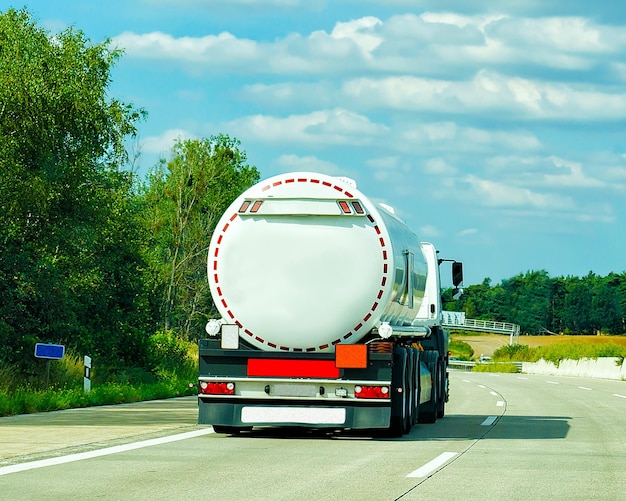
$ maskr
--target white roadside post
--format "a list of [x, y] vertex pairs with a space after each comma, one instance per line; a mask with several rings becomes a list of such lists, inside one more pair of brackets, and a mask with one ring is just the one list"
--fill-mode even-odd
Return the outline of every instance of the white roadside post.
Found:
[[91, 389], [91, 374], [92, 362], [91, 357], [84, 355], [84, 392], [89, 393]]

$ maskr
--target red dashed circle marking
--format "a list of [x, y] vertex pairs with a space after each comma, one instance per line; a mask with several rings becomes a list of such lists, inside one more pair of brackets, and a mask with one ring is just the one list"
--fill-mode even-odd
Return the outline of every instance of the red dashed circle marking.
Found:
[[[259, 342], [267, 345], [273, 349], [277, 348], [282, 351], [286, 351], [301, 352], [305, 351], [310, 352], [319, 350], [323, 350], [341, 343], [341, 341], [349, 338], [356, 332], [360, 330], [367, 321], [372, 317], [372, 313], [380, 306], [380, 302], [374, 302], [370, 310], [354, 327], [340, 338], [336, 339], [329, 344], [327, 343], [318, 347], [296, 348], [291, 348], [284, 346], [279, 346], [256, 335], [246, 328], [237, 320], [232, 312], [228, 307], [220, 287], [218, 287], [217, 292], [222, 304], [227, 310], [228, 315], [233, 319], [238, 327], [243, 329], [245, 334]], [[382, 249], [383, 262], [383, 275], [380, 286], [384, 288], [387, 281], [388, 265], [388, 256], [385, 241], [381, 235], [382, 233], [380, 229], [372, 215], [368, 213], [367, 218], [373, 224], [373, 228], [379, 237], [379, 242]], [[297, 182], [302, 183], [309, 182], [315, 184], [322, 184], [323, 186], [330, 187], [350, 198], [354, 198], [354, 195], [341, 187], [328, 182], [313, 178], [291, 178], [284, 181], [284, 184]], [[238, 213], [235, 212], [223, 227], [217, 240], [216, 248], [214, 254], [213, 271], [218, 272], [218, 263], [217, 259], [219, 252], [219, 247], [222, 243], [225, 233], [230, 226], [230, 222], [232, 222], [238, 217]], [[274, 187], [282, 185], [283, 181], [279, 180], [261, 187], [262, 193]], [[384, 293], [384, 289], [378, 290], [377, 299], [381, 299]], [[219, 283], [219, 273], [214, 273], [214, 280], [216, 284]]]

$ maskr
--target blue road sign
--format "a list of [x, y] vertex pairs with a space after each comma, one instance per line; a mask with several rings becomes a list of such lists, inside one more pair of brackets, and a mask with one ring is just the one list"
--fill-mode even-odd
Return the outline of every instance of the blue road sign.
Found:
[[58, 360], [63, 358], [65, 350], [65, 345], [48, 344], [42, 343], [37, 343], [35, 346], [35, 358], [42, 358], [52, 360]]

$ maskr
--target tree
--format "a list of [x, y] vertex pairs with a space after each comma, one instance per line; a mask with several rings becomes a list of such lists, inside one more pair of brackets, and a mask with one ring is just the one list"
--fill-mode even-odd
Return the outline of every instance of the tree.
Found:
[[[26, 10], [10, 9], [0, 16], [0, 239], [3, 249], [0, 259], [0, 290], [4, 294], [0, 309], [0, 361], [27, 363], [32, 355], [32, 345], [35, 340], [64, 342], [79, 348], [106, 351], [113, 360], [127, 349], [117, 336], [125, 331], [143, 286], [133, 273], [140, 268], [138, 244], [133, 227], [136, 223], [133, 205], [133, 176], [121, 170], [127, 159], [123, 141], [136, 133], [135, 125], [144, 112], [107, 96], [111, 68], [122, 52], [110, 49], [109, 41], [94, 45], [78, 30], [71, 28], [53, 35], [38, 27]], [[120, 271], [118, 263], [126, 263], [126, 270]], [[96, 333], [107, 342], [103, 348]]]
[[548, 274], [545, 270], [540, 270], [518, 275], [508, 280], [502, 280], [502, 286], [508, 299], [509, 309], [509, 321], [520, 325], [523, 332], [536, 333], [545, 331], [550, 324], [550, 302], [552, 294], [552, 284]]
[[593, 289], [592, 308], [592, 321], [594, 329], [602, 331], [606, 333], [619, 333], [622, 327], [622, 313], [619, 296], [620, 276], [611, 272], [607, 277], [599, 278], [595, 281]]
[[172, 151], [172, 157], [167, 163], [161, 162], [150, 175], [143, 195], [145, 207], [146, 224], [152, 237], [149, 247], [148, 259], [154, 272], [153, 289], [155, 297], [159, 298], [159, 307], [162, 326], [167, 329], [173, 328], [189, 339], [197, 339], [202, 332], [205, 322], [215, 310], [210, 295], [206, 273], [207, 253], [212, 232], [219, 219], [230, 203], [247, 188], [259, 180], [259, 173], [256, 168], [247, 165], [245, 152], [239, 149], [240, 142], [225, 135], [218, 135], [207, 139], [178, 141]]

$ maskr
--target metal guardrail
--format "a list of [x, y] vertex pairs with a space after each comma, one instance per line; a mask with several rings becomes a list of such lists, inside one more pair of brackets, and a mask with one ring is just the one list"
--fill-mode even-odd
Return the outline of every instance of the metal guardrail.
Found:
[[476, 329], [484, 329], [492, 332], [496, 331], [508, 334], [513, 334], [517, 332], [519, 335], [520, 326], [516, 324], [503, 322], [469, 319], [466, 318], [463, 323], [463, 327], [468, 327]]
[[458, 316], [450, 315], [446, 315], [444, 311], [444, 319], [448, 319], [442, 325], [448, 329], [469, 330], [481, 332], [491, 332], [495, 333], [506, 334], [510, 336], [510, 345], [518, 344], [520, 332], [520, 325], [511, 323], [484, 320], [470, 319], [464, 317], [464, 314]]
[[468, 372], [472, 371], [473, 368], [476, 364], [476, 362], [466, 361], [449, 361], [448, 364], [448, 368], [452, 370], [458, 370]]

